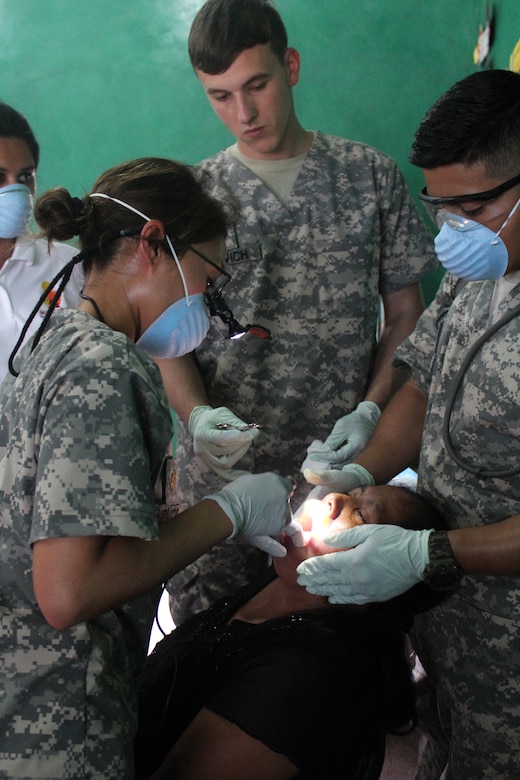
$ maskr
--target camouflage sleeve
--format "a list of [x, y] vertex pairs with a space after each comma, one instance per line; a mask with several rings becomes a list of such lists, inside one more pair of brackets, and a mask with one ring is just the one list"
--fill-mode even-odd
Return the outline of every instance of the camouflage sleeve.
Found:
[[[151, 390], [140, 373], [123, 370], [106, 360], [85, 382], [85, 366], [79, 372], [69, 371], [47, 391], [40, 413], [41, 438], [36, 483], [34, 519], [31, 542], [47, 537], [97, 534], [108, 535], [129, 535], [154, 539], [157, 534], [151, 471], [158, 471], [158, 460], [164, 452], [168, 438], [167, 411], [150, 400]], [[153, 442], [153, 428], [166, 431], [164, 448]]]
[[397, 348], [394, 359], [394, 365], [406, 365], [411, 369], [413, 378], [418, 387], [428, 396], [434, 369], [437, 363], [442, 345], [443, 328], [446, 316], [455, 297], [460, 280], [451, 273], [446, 273], [433, 301], [420, 317], [413, 333]]
[[387, 159], [387, 164], [381, 168], [375, 179], [375, 185], [379, 190], [378, 194], [381, 219], [381, 294], [392, 294], [414, 283], [424, 275], [438, 268], [438, 261], [434, 251], [433, 238], [420, 215], [411, 197], [403, 177], [394, 161], [383, 156], [383, 160]]

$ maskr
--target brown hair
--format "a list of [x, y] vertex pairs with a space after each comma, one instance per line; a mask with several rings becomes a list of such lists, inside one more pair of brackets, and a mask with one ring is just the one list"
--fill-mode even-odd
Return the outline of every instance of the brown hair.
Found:
[[[227, 234], [228, 214], [225, 207], [208, 193], [208, 178], [198, 174], [192, 167], [176, 161], [162, 158], [147, 157], [130, 161], [114, 166], [101, 175], [94, 184], [91, 193], [100, 192], [124, 202], [151, 218], [161, 220], [179, 256], [193, 243], [202, 243]], [[109, 265], [117, 250], [122, 237], [140, 232], [144, 223], [143, 218], [121, 205], [105, 198], [92, 198], [88, 195], [75, 199], [65, 188], [57, 187], [43, 194], [35, 204], [34, 214], [43, 236], [50, 240], [69, 240], [77, 234], [84, 259], [83, 263], [86, 273], [93, 264], [99, 267]], [[169, 251], [165, 243], [165, 251]]]
[[196, 15], [191, 27], [188, 42], [189, 57], [193, 68], [213, 75], [225, 72], [242, 51], [257, 45], [270, 44], [272, 51], [283, 64], [288, 44], [286, 28], [278, 12], [268, 0], [208, 0]]

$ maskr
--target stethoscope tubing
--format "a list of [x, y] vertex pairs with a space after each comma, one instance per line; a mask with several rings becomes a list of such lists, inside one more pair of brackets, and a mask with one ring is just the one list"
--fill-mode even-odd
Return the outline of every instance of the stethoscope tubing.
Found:
[[506, 314], [483, 333], [471, 346], [458, 372], [451, 385], [448, 394], [443, 424], [443, 441], [448, 453], [458, 466], [480, 478], [504, 478], [520, 473], [520, 465], [508, 469], [498, 470], [486, 469], [468, 462], [456, 453], [450, 436], [450, 422], [456, 397], [462, 384], [465, 375], [471, 362], [484, 343], [491, 339], [495, 333], [520, 314], [520, 304]]

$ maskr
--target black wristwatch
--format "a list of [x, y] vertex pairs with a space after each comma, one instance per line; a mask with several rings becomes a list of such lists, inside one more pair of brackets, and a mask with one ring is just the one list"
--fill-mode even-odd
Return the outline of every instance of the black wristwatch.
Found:
[[463, 572], [454, 555], [446, 531], [434, 531], [429, 535], [428, 545], [429, 561], [423, 573], [422, 578], [425, 583], [431, 588], [435, 590], [448, 590], [454, 587], [463, 576]]

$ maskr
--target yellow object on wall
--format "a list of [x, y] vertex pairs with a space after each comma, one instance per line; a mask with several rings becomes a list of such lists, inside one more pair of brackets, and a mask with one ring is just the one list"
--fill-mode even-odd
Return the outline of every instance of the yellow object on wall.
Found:
[[490, 51], [492, 34], [491, 22], [489, 19], [484, 27], [480, 26], [478, 38], [473, 54], [473, 61], [475, 65], [484, 65], [488, 57]]
[[510, 56], [509, 63], [509, 70], [516, 72], [520, 72], [520, 38], [516, 44]]

